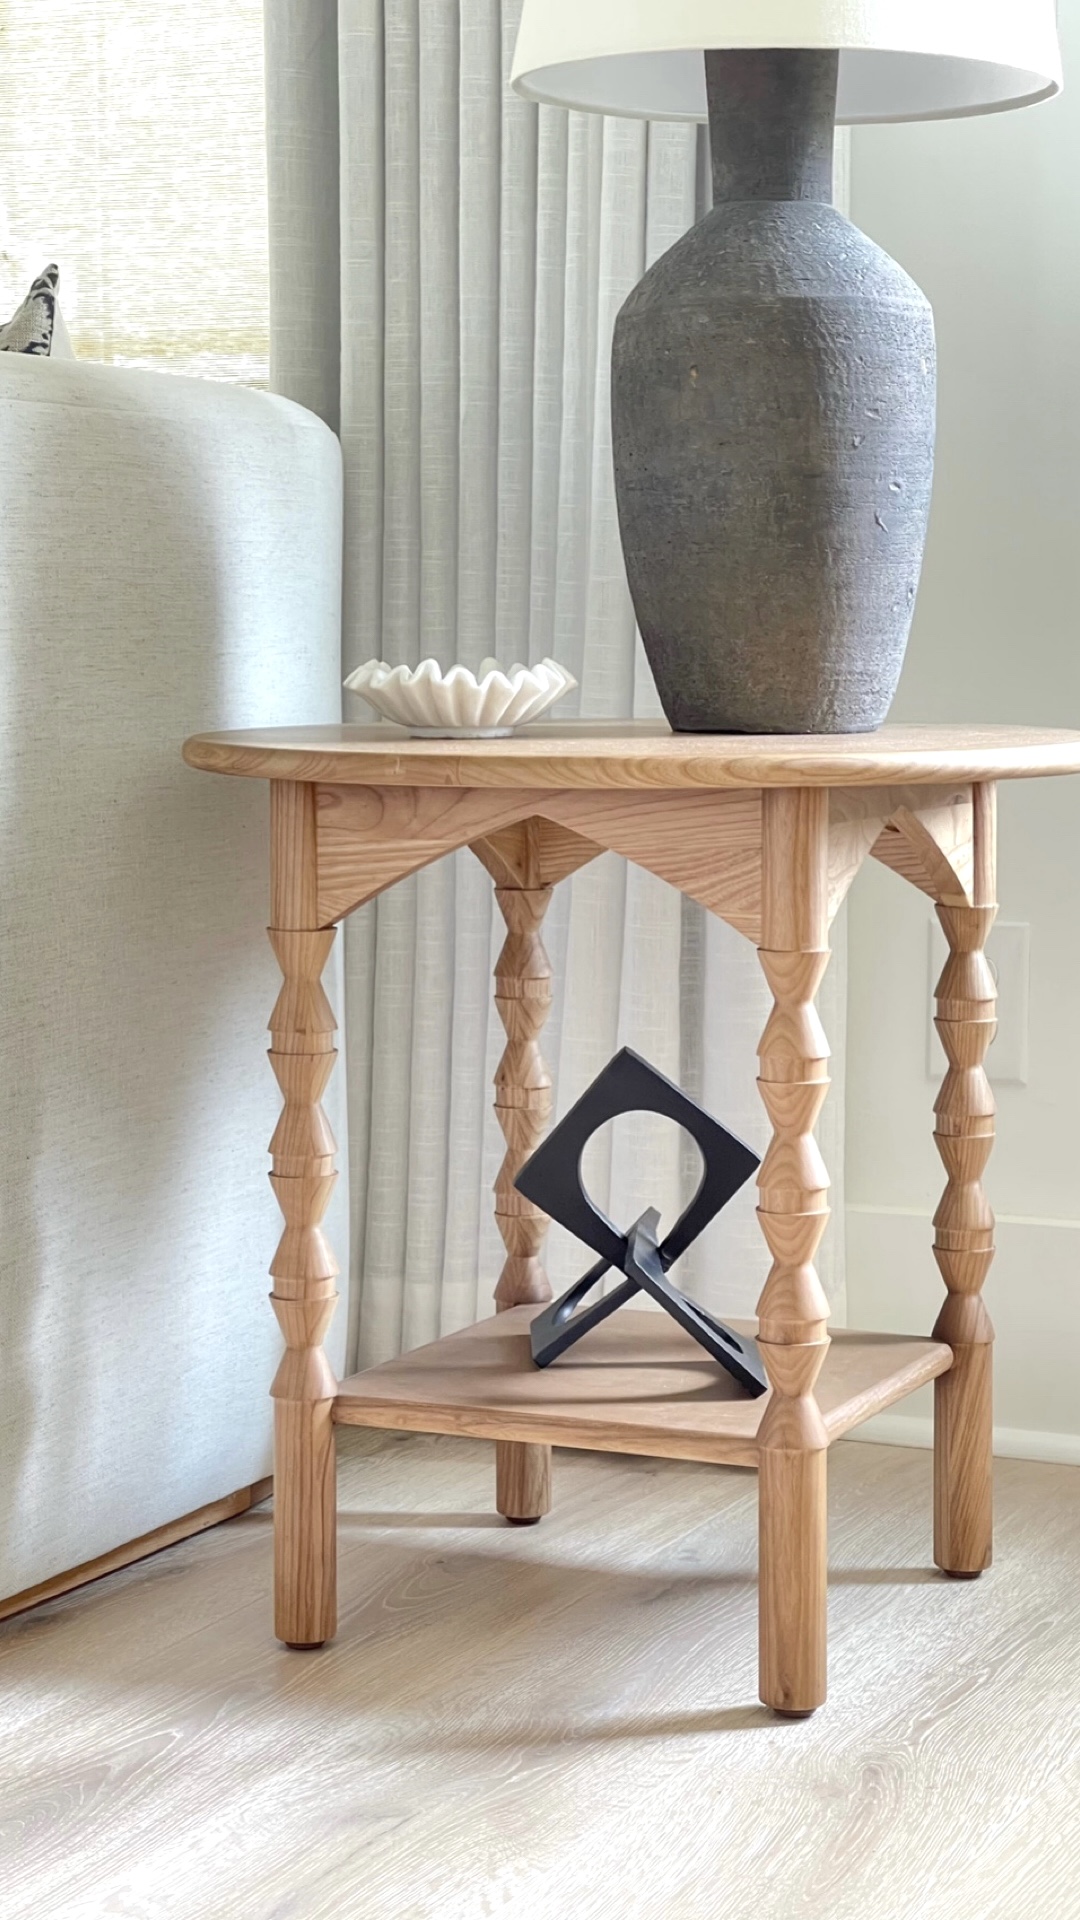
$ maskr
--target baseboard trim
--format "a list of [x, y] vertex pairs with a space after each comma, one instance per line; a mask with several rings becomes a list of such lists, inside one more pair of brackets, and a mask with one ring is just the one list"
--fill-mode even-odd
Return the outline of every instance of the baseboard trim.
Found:
[[[1035, 1430], [994, 1427], [994, 1454], [998, 1457], [1080, 1466], [1080, 1435], [1051, 1433]], [[933, 1423], [930, 1417], [885, 1413], [876, 1416], [848, 1435], [849, 1439], [902, 1447], [929, 1449], [933, 1446]]]
[[273, 1480], [268, 1477], [223, 1497], [116, 1548], [105, 1554], [0, 1601], [0, 1622], [94, 1581], [245, 1512], [272, 1494]]

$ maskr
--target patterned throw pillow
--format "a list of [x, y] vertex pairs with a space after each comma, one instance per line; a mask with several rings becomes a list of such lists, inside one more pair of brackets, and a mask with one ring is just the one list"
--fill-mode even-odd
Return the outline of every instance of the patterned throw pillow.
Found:
[[47, 357], [52, 353], [57, 311], [58, 266], [51, 264], [35, 280], [21, 305], [8, 323], [0, 327], [0, 352], [12, 352]]

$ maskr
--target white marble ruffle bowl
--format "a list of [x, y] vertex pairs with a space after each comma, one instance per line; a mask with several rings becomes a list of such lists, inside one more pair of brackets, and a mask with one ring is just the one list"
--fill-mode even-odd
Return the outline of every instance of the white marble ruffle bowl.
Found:
[[458, 663], [443, 673], [435, 659], [425, 659], [415, 668], [395, 667], [373, 659], [357, 669], [343, 682], [346, 689], [357, 694], [385, 718], [406, 728], [417, 738], [455, 737], [494, 738], [507, 736], [516, 728], [537, 719], [578, 684], [571, 674], [548, 657], [531, 669], [519, 664], [505, 671], [494, 658], [482, 660], [478, 675]]

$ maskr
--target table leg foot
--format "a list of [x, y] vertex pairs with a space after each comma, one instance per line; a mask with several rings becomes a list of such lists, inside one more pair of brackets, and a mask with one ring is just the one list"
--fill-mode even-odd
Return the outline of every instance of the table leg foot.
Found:
[[292, 1648], [316, 1648], [332, 1638], [336, 1630], [336, 1514], [335, 1433], [332, 1401], [287, 1403], [275, 1402], [275, 1631], [277, 1638]]
[[[992, 1562], [993, 1508], [992, 1346], [987, 1338], [986, 1344], [954, 1345], [954, 1366], [935, 1382], [934, 1505], [934, 1559], [942, 1571], [955, 1578], [977, 1578]], [[953, 1295], [938, 1323], [947, 1323], [964, 1312], [970, 1321], [986, 1316], [980, 1299], [961, 1302]]]
[[535, 1525], [551, 1509], [551, 1446], [513, 1442], [496, 1442], [496, 1510], [512, 1525]]
[[786, 1716], [807, 1718], [826, 1697], [827, 1568], [826, 1452], [763, 1449], [760, 1460], [759, 1515], [759, 1612], [760, 1698], [765, 1705]]

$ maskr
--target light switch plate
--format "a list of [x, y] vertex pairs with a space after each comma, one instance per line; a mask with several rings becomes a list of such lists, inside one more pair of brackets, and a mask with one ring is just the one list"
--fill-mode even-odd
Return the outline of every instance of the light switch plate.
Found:
[[[1025, 923], [996, 923], [988, 938], [986, 954], [998, 987], [998, 1031], [987, 1055], [986, 1070], [991, 1083], [1027, 1085], [1029, 1069], [1030, 926]], [[933, 1022], [933, 994], [948, 957], [948, 944], [936, 918], [929, 924], [929, 962], [931, 1005], [926, 1071], [930, 1079], [940, 1081], [945, 1069], [944, 1055]]]

